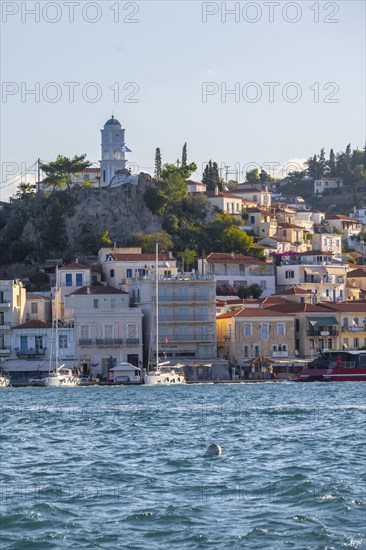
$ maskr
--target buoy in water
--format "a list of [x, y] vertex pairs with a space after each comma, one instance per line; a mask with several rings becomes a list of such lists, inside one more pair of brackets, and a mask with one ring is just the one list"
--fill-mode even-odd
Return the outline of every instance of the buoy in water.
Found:
[[220, 456], [222, 452], [221, 448], [219, 445], [215, 444], [210, 444], [207, 449], [204, 456]]

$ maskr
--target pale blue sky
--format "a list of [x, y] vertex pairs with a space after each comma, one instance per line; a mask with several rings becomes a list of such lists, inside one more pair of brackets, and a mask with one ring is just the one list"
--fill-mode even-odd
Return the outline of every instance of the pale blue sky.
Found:
[[[126, 142], [133, 152], [127, 157], [147, 172], [153, 169], [155, 148], [160, 146], [164, 162], [173, 162], [180, 156], [183, 143], [187, 140], [189, 160], [198, 164], [197, 179], [202, 171], [202, 164], [211, 158], [219, 163], [242, 168], [248, 163], [276, 162], [282, 165], [290, 159], [306, 158], [322, 148], [340, 150], [348, 143], [362, 147], [365, 137], [365, 5], [364, 1], [316, 2], [274, 2], [274, 21], [270, 23], [269, 7], [262, 2], [252, 2], [252, 8], [242, 15], [249, 2], [240, 2], [239, 23], [230, 15], [222, 23], [221, 2], [178, 1], [170, 2], [80, 2], [74, 6], [74, 23], [69, 23], [69, 9], [64, 2], [40, 2], [41, 9], [47, 4], [58, 4], [40, 15], [39, 24], [27, 12], [36, 2], [3, 2], [1, 50], [3, 92], [19, 86], [19, 92], [2, 97], [1, 149], [2, 181], [1, 200], [15, 192], [19, 179], [10, 180], [8, 174], [15, 169], [11, 163], [32, 165], [36, 159], [51, 160], [59, 154], [71, 155], [85, 153], [94, 163], [100, 159], [100, 130], [112, 111], [126, 129]], [[61, 92], [60, 101], [53, 103], [40, 95], [38, 104], [31, 95], [22, 100], [20, 88], [32, 88], [39, 81], [41, 89], [50, 82], [56, 82]], [[222, 103], [219, 92], [202, 101], [202, 85], [210, 81], [217, 90], [239, 86], [241, 95], [237, 103], [231, 94]], [[299, 101], [293, 104], [282, 97], [282, 89], [288, 82], [296, 82], [303, 95]], [[81, 88], [91, 82], [97, 82], [101, 95], [100, 100], [92, 104], [82, 97]], [[122, 90], [127, 82], [135, 82], [139, 89], [135, 97], [137, 103], [127, 103], [122, 100], [133, 88]], [[263, 97], [256, 103], [249, 103], [255, 88], [246, 90], [245, 84], [255, 82]], [[338, 103], [325, 103], [323, 99], [335, 89], [333, 85], [324, 90], [326, 83], [336, 83], [339, 89], [334, 96]], [[74, 103], [69, 102], [69, 90], [63, 82], [81, 82], [75, 89]], [[278, 82], [272, 104], [265, 82]], [[86, 17], [91, 19], [98, 15], [101, 19], [94, 24], [83, 20], [82, 10], [87, 5]], [[202, 13], [204, 9], [219, 11], [202, 23]], [[120, 101], [116, 103], [111, 86], [118, 81]], [[109, 8], [120, 5], [119, 23], [114, 23], [115, 12]], [[315, 89], [308, 88], [319, 82], [319, 102], [314, 101]], [[299, 22], [287, 23], [283, 18], [293, 19], [297, 16]], [[319, 8], [319, 22], [315, 23], [315, 8]], [[253, 20], [257, 12], [259, 22], [249, 23], [245, 18]], [[121, 20], [129, 17], [138, 23], [128, 23]], [[226, 2], [227, 9], [233, 8], [236, 2]], [[327, 18], [340, 20], [336, 23], [323, 22]], [[52, 24], [47, 21], [58, 17], [59, 21]], [[48, 88], [50, 100], [55, 89]], [[136, 4], [140, 10], [131, 16]], [[6, 13], [18, 9], [14, 16]]]

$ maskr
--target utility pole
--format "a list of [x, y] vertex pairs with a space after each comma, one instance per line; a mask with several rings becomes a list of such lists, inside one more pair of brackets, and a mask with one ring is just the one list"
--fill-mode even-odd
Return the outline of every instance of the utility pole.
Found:
[[227, 184], [227, 180], [230, 166], [226, 165], [225, 166], [225, 181]]

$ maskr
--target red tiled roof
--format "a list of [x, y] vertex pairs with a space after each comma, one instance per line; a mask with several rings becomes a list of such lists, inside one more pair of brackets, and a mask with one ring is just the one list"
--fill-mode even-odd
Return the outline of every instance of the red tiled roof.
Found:
[[329, 308], [327, 309], [343, 312], [355, 312], [364, 314], [366, 316], [366, 300], [359, 301], [353, 300], [355, 301], [351, 301], [338, 303], [328, 302], [323, 303], [324, 307]]
[[217, 319], [220, 319], [236, 317], [238, 318], [245, 317], [254, 317], [258, 318], [265, 317], [275, 317], [282, 316], [286, 317], [287, 313], [280, 312], [266, 308], [265, 309], [259, 308], [254, 308], [246, 307], [248, 308], [243, 308], [239, 310], [229, 312], [217, 316]]
[[78, 263], [79, 262], [74, 262], [60, 267], [59, 270], [78, 270], [91, 269], [91, 266]]
[[26, 299], [29, 300], [44, 300], [45, 298], [45, 296], [34, 293], [28, 292], [26, 294]]
[[277, 296], [288, 295], [299, 295], [310, 294], [314, 294], [313, 291], [309, 290], [306, 290], [300, 287], [296, 287], [296, 286], [289, 289], [281, 291], [276, 293]]
[[304, 228], [300, 226], [294, 225], [296, 224], [286, 223], [288, 222], [284, 223], [279, 222], [278, 224], [278, 228], [288, 229], [286, 228], [299, 229], [304, 230]]
[[332, 220], [337, 219], [339, 220], [352, 222], [357, 223], [361, 223], [357, 220], [355, 220], [355, 219], [348, 216], [347, 216], [336, 214], [332, 215], [327, 215], [325, 216], [325, 220]]
[[306, 312], [313, 313], [327, 313], [326, 309], [322, 306], [313, 304], [303, 303], [287, 302], [289, 303], [277, 304], [272, 306], [268, 306], [272, 309], [285, 313], [298, 313], [303, 312], [308, 313]]
[[78, 289], [69, 295], [69, 296], [78, 295], [100, 295], [121, 294], [127, 294], [129, 293], [110, 286], [96, 286], [86, 287], [86, 286]]
[[[232, 253], [220, 253], [214, 252], [209, 254], [205, 257], [206, 261], [219, 263], [234, 262], [252, 262], [256, 264], [267, 265], [264, 261], [255, 258], [250, 256], [245, 256], [240, 254]], [[273, 264], [268, 264], [269, 266]]]
[[47, 324], [39, 320], [29, 320], [31, 321], [27, 321], [27, 322], [17, 326], [16, 328], [19, 329], [36, 329], [47, 328]]
[[366, 266], [361, 266], [347, 273], [347, 278], [365, 278], [366, 276]]
[[[131, 254], [125, 253], [122, 254], [114, 253], [109, 254], [114, 258], [115, 261], [138, 262], [155, 262], [156, 257], [154, 253]], [[170, 261], [174, 262], [176, 258], [169, 258], [168, 254], [158, 253], [158, 261]]]

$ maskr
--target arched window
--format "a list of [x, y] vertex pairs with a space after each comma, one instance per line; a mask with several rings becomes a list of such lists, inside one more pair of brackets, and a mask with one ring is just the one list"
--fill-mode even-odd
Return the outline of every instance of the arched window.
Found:
[[103, 151], [103, 160], [108, 160], [108, 148], [105, 148]]
[[122, 156], [121, 151], [119, 148], [115, 148], [117, 149], [114, 149], [114, 160], [121, 160]]

